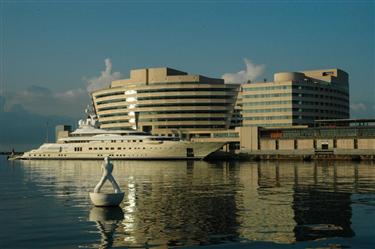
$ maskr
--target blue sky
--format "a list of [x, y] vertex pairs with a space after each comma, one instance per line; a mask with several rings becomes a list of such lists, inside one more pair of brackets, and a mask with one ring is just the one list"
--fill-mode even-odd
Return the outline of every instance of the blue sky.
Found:
[[[272, 79], [273, 73], [281, 71], [295, 71], [339, 67], [350, 74], [352, 117], [363, 117], [374, 116], [375, 109], [374, 52], [375, 34], [374, 1], [202, 1], [184, 1], [177, 3], [173, 1], [149, 1], [145, 2], [127, 1], [10, 1], [1, 0], [1, 93], [8, 113], [23, 108], [30, 114], [59, 116], [77, 119], [88, 100], [88, 94], [84, 92], [90, 79], [100, 76], [105, 67], [104, 60], [110, 57], [114, 70], [126, 78], [131, 68], [168, 66], [195, 74], [219, 77], [226, 73], [237, 72], [245, 68], [244, 57], [259, 65], [264, 65], [264, 74], [258, 77]], [[45, 94], [51, 97], [43, 102], [39, 99]]]

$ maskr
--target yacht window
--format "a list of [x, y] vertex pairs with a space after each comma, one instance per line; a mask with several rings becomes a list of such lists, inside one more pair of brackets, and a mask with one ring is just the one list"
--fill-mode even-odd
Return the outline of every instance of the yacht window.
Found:
[[92, 150], [91, 146], [90, 148], [89, 146], [89, 150]]
[[137, 140], [133, 140], [133, 142], [137, 142]]
[[99, 146], [99, 150], [102, 150], [104, 148], [100, 147]]
[[119, 150], [121, 150], [121, 147], [116, 148]]
[[109, 150], [108, 146], [107, 148], [106, 146], [105, 150]]
[[114, 147], [111, 147], [111, 150], [114, 150]]
[[139, 142], [143, 142], [143, 140], [139, 140]]

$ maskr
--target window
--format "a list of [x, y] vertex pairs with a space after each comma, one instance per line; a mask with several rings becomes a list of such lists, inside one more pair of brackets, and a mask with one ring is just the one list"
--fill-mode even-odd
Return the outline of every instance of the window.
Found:
[[275, 149], [278, 150], [279, 150], [279, 140], [275, 140]]
[[358, 149], [358, 139], [354, 139], [354, 149]]

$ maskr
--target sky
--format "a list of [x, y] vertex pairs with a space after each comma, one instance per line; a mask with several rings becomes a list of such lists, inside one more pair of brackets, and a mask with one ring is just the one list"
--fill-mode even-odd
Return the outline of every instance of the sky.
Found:
[[[1, 79], [0, 90], [0, 151], [12, 147], [24, 149], [26, 144], [43, 142], [46, 138], [46, 126], [53, 134], [53, 127], [60, 122], [74, 123], [84, 115], [84, 108], [90, 101], [88, 91], [108, 84], [110, 80], [128, 77], [130, 69], [167, 66], [193, 74], [200, 74], [211, 77], [238, 80], [247, 77], [253, 80], [273, 79], [273, 73], [285, 71], [298, 71], [331, 68], [341, 68], [350, 74], [351, 118], [375, 118], [375, 62], [375, 32], [374, 1], [200, 1], [63, 1], [16, 1], [0, 0], [0, 58]], [[32, 141], [23, 136], [30, 133], [34, 133]]]

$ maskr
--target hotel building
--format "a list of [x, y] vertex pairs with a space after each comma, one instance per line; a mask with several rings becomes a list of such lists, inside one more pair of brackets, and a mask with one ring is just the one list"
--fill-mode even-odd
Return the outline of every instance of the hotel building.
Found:
[[225, 84], [223, 79], [210, 78], [199, 75], [189, 75], [185, 72], [165, 67], [163, 68], [152, 68], [131, 70], [129, 79], [117, 80], [112, 82], [109, 88], [96, 91], [92, 93], [94, 104], [101, 128], [108, 129], [135, 129], [161, 135], [176, 135], [193, 137], [195, 132], [197, 136], [203, 136], [204, 131], [217, 131], [229, 129], [240, 84]]
[[331, 119], [345, 119], [349, 118], [349, 97], [348, 74], [342, 70], [338, 69], [326, 69], [322, 70], [295, 72], [286, 72], [274, 74], [274, 82], [251, 83], [243, 84], [242, 103], [243, 126], [281, 127], [285, 126], [306, 125], [314, 124], [314, 120]]

